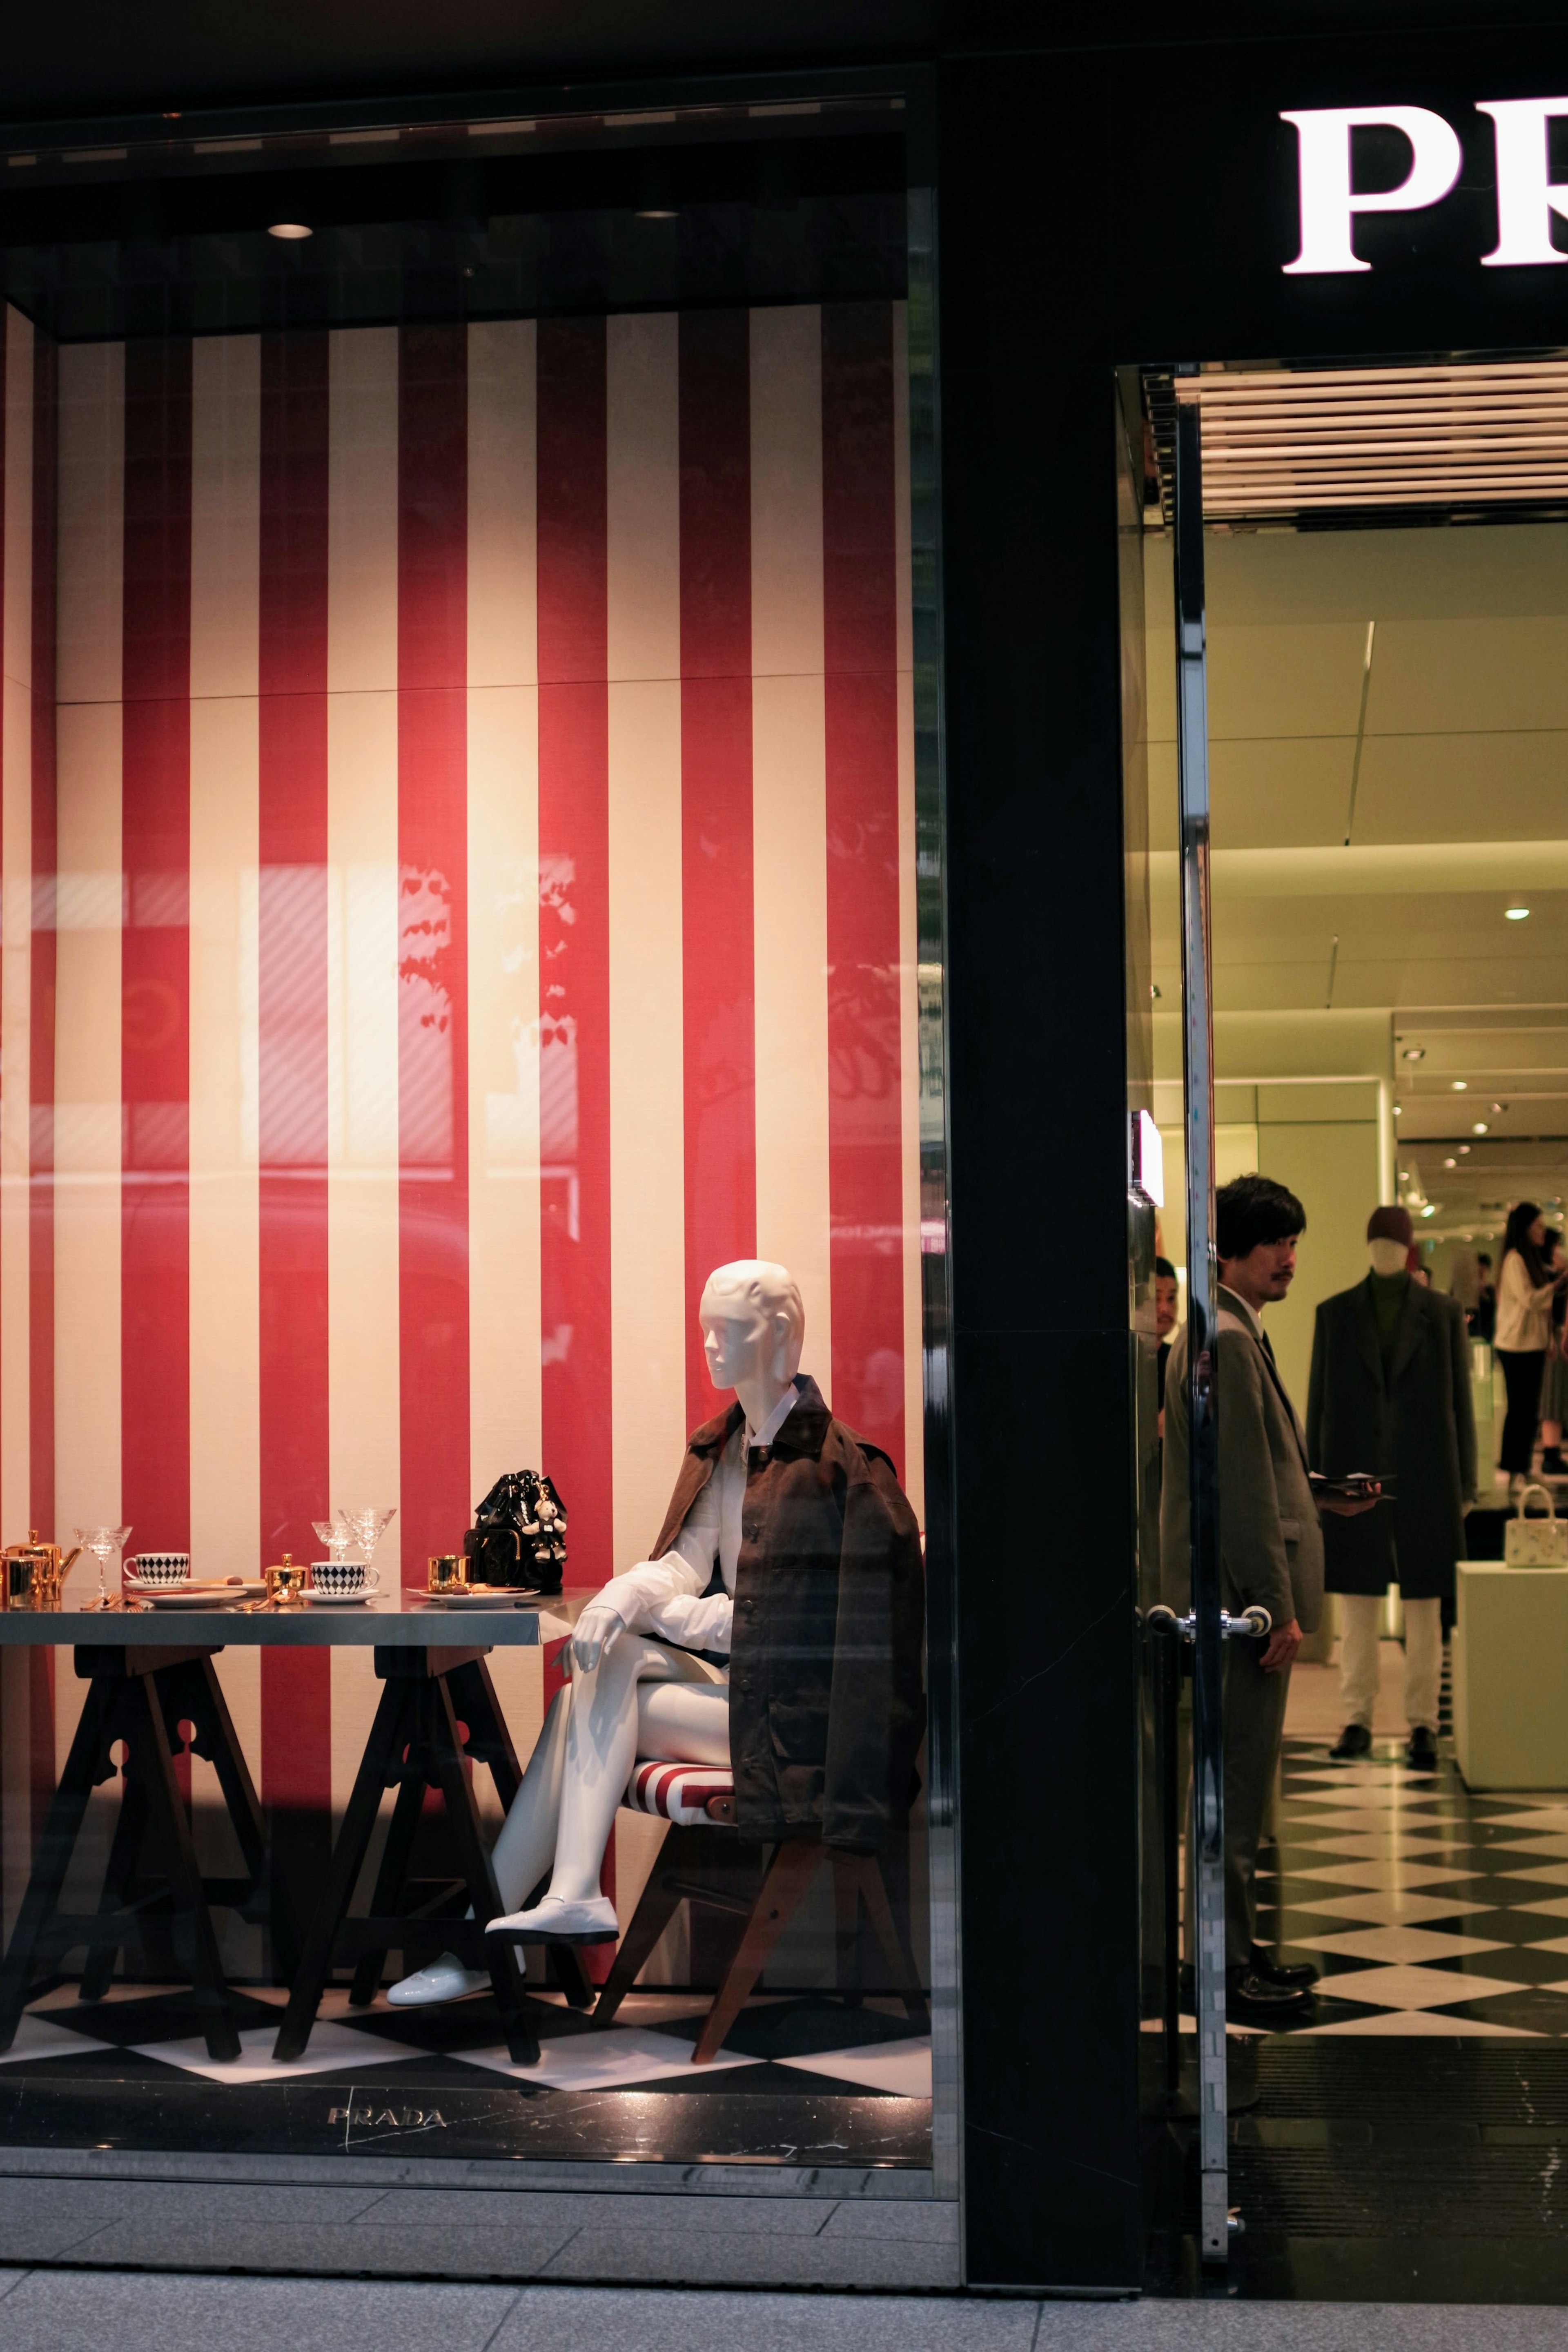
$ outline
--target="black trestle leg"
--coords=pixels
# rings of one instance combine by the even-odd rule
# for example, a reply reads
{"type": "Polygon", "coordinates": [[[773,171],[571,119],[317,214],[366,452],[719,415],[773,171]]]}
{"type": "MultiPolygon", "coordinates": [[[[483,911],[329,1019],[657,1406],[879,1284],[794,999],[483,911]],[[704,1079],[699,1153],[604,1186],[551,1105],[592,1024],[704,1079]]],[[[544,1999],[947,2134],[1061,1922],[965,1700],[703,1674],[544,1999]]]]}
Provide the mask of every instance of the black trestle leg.
{"type": "Polygon", "coordinates": [[[383,1789],[398,1777],[402,1749],[417,1738],[416,1705],[418,1686],[407,1680],[386,1681],[320,1895],[313,1911],[273,2055],[279,2063],[298,2059],[306,2048],[330,1972],[336,1941],[361,1873],[375,1824],[383,1789]]]}
{"type": "Polygon", "coordinates": [[[148,1675],[133,1675],[126,1681],[134,1730],[128,1770],[144,1779],[152,1828],[164,1846],[177,1943],[184,1944],[184,1958],[209,2055],[217,2062],[232,2062],[241,2055],[240,2039],[221,1965],[189,1822],[178,1785],[163,1711],[148,1675]]]}
{"type": "MultiPolygon", "coordinates": [[[[144,1780],[131,1773],[128,1767],[99,1907],[101,1916],[115,1914],[129,1908],[133,1900],[137,1868],[149,1826],[150,1812],[144,1780]]],[[[78,1997],[84,2003],[102,2000],[109,1990],[120,1948],[118,1939],[107,1939],[89,1947],[83,1967],[78,1997]]]]}
{"type": "Polygon", "coordinates": [[[108,1775],[109,1696],[101,1679],[95,1679],[90,1685],[57,1789],[49,1807],[28,1884],[0,1973],[0,2053],[11,2048],[27,1998],[37,1954],[57,1907],[70,1862],[93,1789],[108,1775]]]}
{"type": "MultiPolygon", "coordinates": [[[[414,1840],[421,1817],[426,1782],[412,1758],[400,1784],[371,1900],[373,1916],[392,1916],[403,1909],[414,1840]]],[[[363,1950],[356,1965],[350,1995],[350,2004],[362,2007],[373,2002],[386,1964],[388,1947],[363,1950]]]]}
{"type": "MultiPolygon", "coordinates": [[[[442,1793],[460,1868],[468,1887],[476,1920],[482,1926],[504,1911],[465,1764],[451,1696],[444,1677],[433,1677],[429,1685],[431,1765],[442,1793]]],[[[516,2065],[538,2065],[539,2055],[538,2041],[526,2019],[526,1996],[514,1947],[505,1937],[486,1936],[484,1945],[508,2051],[516,2065]]]]}

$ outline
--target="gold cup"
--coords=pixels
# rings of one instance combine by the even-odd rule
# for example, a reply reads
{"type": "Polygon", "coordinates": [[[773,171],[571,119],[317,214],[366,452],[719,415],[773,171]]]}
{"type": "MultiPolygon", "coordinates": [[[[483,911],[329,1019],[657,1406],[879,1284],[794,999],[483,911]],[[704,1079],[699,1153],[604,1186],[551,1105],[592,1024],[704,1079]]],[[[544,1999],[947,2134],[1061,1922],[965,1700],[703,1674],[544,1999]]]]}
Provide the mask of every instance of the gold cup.
{"type": "Polygon", "coordinates": [[[267,1599],[274,1605],[287,1605],[300,1601],[304,1591],[306,1571],[303,1564],[294,1564],[291,1555],[286,1552],[280,1563],[268,1566],[265,1571],[267,1599]]]}
{"type": "Polygon", "coordinates": [[[427,1589],[432,1593],[451,1592],[465,1587],[468,1581],[468,1562],[464,1555],[436,1555],[428,1557],[428,1575],[427,1589]]]}

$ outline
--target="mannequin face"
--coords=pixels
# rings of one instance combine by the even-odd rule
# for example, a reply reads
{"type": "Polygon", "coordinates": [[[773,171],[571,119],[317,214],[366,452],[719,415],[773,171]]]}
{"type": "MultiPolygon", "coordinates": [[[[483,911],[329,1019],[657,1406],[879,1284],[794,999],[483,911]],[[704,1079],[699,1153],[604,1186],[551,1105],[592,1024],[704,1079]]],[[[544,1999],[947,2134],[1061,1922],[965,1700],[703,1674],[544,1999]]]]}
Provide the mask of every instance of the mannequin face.
{"type": "Polygon", "coordinates": [[[716,1389],[727,1390],[763,1379],[780,1367],[789,1331],[788,1318],[779,1314],[768,1315],[756,1303],[710,1287],[704,1292],[698,1317],[704,1338],[704,1351],[710,1379],[716,1389]]]}
{"type": "Polygon", "coordinates": [[[1407,1244],[1391,1237],[1378,1237],[1368,1242],[1368,1255],[1374,1273],[1387,1276],[1405,1271],[1407,1261],[1407,1244]]]}

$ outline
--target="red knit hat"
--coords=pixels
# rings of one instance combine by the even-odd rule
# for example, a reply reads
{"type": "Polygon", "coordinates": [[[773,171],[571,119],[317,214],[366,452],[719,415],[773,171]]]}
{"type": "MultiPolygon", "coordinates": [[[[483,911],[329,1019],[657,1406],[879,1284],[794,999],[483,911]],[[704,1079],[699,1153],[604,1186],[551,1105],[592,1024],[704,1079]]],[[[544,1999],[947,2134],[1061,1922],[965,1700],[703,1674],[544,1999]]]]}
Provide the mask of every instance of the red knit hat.
{"type": "Polygon", "coordinates": [[[1408,1248],[1413,1244],[1414,1229],[1409,1212],[1400,1205],[1378,1206],[1372,1213],[1366,1231],[1366,1241],[1384,1239],[1397,1242],[1408,1248]]]}

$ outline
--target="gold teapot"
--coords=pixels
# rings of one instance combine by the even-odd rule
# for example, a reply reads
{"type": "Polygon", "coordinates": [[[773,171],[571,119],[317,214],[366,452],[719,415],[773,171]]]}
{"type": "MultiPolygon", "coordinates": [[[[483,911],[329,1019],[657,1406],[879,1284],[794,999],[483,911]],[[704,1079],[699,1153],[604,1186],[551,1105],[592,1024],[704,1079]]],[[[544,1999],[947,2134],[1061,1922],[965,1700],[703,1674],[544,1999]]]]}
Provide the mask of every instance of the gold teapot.
{"type": "Polygon", "coordinates": [[[40,1541],[37,1529],[30,1529],[27,1543],[7,1546],[0,1553],[0,1610],[58,1611],[64,1577],[79,1555],[79,1545],[64,1555],[58,1546],[40,1541]]]}

